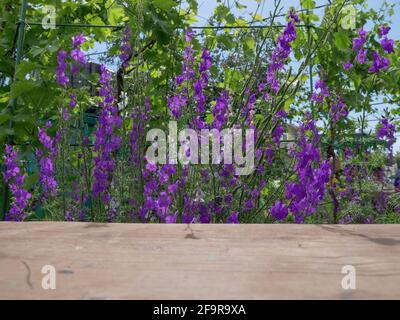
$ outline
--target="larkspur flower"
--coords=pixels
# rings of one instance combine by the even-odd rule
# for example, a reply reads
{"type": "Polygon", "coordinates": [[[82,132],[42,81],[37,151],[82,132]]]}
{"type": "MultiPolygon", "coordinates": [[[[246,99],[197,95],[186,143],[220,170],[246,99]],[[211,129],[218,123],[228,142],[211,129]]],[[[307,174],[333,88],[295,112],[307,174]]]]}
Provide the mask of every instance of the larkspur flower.
{"type": "Polygon", "coordinates": [[[367,52],[366,50],[362,49],[361,48],[358,52],[357,56],[356,57],[356,61],[360,64],[362,65],[363,64],[366,62],[367,52]]]}
{"type": "Polygon", "coordinates": [[[377,138],[381,140],[385,140],[387,142],[390,152],[392,152],[393,144],[394,144],[396,140],[395,136],[396,132],[396,126],[390,122],[387,116],[383,116],[379,124],[379,126],[376,134],[377,138]]]}
{"type": "Polygon", "coordinates": [[[78,34],[72,38],[72,44],[74,48],[81,46],[86,40],[86,39],[83,34],[84,33],[80,33],[78,34]]]}
{"type": "Polygon", "coordinates": [[[372,54],[373,58],[373,65],[369,68],[369,72],[372,73],[378,73],[382,70],[386,70],[389,66],[390,64],[390,60],[387,58],[381,57],[377,51],[375,49],[372,54]]]}
{"type": "Polygon", "coordinates": [[[120,147],[122,140],[120,136],[116,135],[115,130],[121,127],[122,120],[118,112],[118,107],[114,105],[113,89],[110,83],[111,75],[105,65],[101,65],[100,81],[101,87],[99,93],[100,97],[102,98],[99,104],[101,111],[95,133],[94,150],[97,154],[94,158],[95,165],[93,173],[94,177],[94,181],[92,190],[94,197],[100,196],[105,205],[109,203],[111,199],[109,191],[112,178],[112,174],[116,167],[116,163],[113,155],[120,147]]]}
{"type": "Polygon", "coordinates": [[[75,96],[74,94],[70,94],[70,100],[69,105],[71,109],[74,109],[76,105],[75,96]]]}
{"type": "Polygon", "coordinates": [[[250,93],[250,91],[246,91],[249,96],[249,98],[241,113],[241,117],[244,118],[245,118],[245,125],[250,126],[253,120],[253,117],[255,113],[254,107],[256,102],[257,98],[255,93],[250,93]]]}
{"type": "Polygon", "coordinates": [[[318,92],[313,92],[311,99],[313,101],[319,103],[323,103],[324,99],[330,96],[330,92],[329,89],[325,83],[321,80],[317,80],[317,81],[315,84],[315,88],[317,91],[318,92]]]}
{"type": "Polygon", "coordinates": [[[284,64],[291,52],[291,43],[295,40],[297,36],[296,31],[296,23],[300,21],[297,15],[294,11],[290,11],[288,17],[288,23],[285,28],[282,34],[278,38],[277,45],[272,54],[268,69],[266,76],[266,81],[270,88],[272,92],[276,93],[280,90],[280,85],[276,74],[284,68],[284,64]]]}
{"type": "Polygon", "coordinates": [[[66,63],[66,59],[68,55],[66,51],[63,50],[59,50],[57,56],[57,58],[56,79],[57,83],[62,86],[66,86],[68,84],[69,80],[68,76],[66,74],[67,65],[66,63]]]}
{"type": "Polygon", "coordinates": [[[380,27],[379,25],[378,31],[379,37],[382,37],[388,34],[391,29],[391,27],[383,25],[381,25],[380,27]]]}
{"type": "Polygon", "coordinates": [[[76,48],[71,51],[71,58],[76,62],[79,64],[81,64],[85,65],[87,62],[86,56],[84,52],[79,48],[76,48]]]}
{"type": "Polygon", "coordinates": [[[36,154],[39,162],[39,182],[43,189],[42,196],[44,198],[51,196],[55,196],[57,193],[57,182],[55,178],[55,167],[54,162],[58,152],[58,144],[61,138],[60,132],[58,132],[54,138],[49,136],[44,128],[39,128],[38,133],[38,139],[45,149],[45,153],[41,150],[36,150],[36,154]]]}
{"type": "Polygon", "coordinates": [[[239,224],[239,222],[238,215],[239,215],[238,211],[235,211],[231,213],[227,218],[226,222],[228,223],[235,224],[239,224]]]}
{"type": "Polygon", "coordinates": [[[366,39],[368,34],[363,28],[360,28],[358,31],[358,37],[354,38],[353,41],[353,45],[352,50],[355,52],[357,52],[362,49],[363,45],[366,43],[366,39]]]}
{"type": "Polygon", "coordinates": [[[30,193],[24,189],[24,183],[25,177],[22,173],[17,163],[17,154],[14,150],[12,146],[6,144],[5,149],[5,157],[4,155],[5,165],[4,180],[9,186],[13,199],[8,213],[6,213],[5,218],[6,221],[21,221],[25,219],[27,215],[25,211],[28,205],[28,202],[31,197],[30,193]]]}
{"type": "Polygon", "coordinates": [[[394,53],[394,40],[390,39],[389,39],[386,37],[381,40],[381,45],[383,50],[390,54],[390,53],[394,53]]]}
{"type": "Polygon", "coordinates": [[[131,55],[132,49],[132,47],[130,43],[130,40],[132,36],[132,32],[130,28],[126,27],[124,30],[124,34],[120,48],[120,53],[119,57],[121,61],[123,67],[125,68],[129,67],[129,60],[131,55]]]}
{"type": "Polygon", "coordinates": [[[206,101],[206,97],[203,91],[203,90],[206,86],[208,82],[208,70],[210,69],[211,65],[211,58],[208,50],[203,49],[202,54],[202,60],[199,66],[199,68],[200,78],[195,81],[194,84],[194,100],[196,101],[197,105],[197,111],[198,113],[202,113],[206,110],[204,108],[206,101]]]}
{"type": "Polygon", "coordinates": [[[335,93],[331,92],[327,85],[322,81],[318,80],[315,85],[315,89],[318,91],[313,92],[311,99],[313,101],[322,104],[325,100],[329,106],[329,114],[334,124],[341,119],[347,116],[348,112],[347,108],[342,98],[336,95],[335,93]]]}
{"type": "Polygon", "coordinates": [[[353,65],[350,61],[346,61],[348,62],[343,63],[343,68],[346,70],[350,70],[353,66],[353,65]]]}
{"type": "Polygon", "coordinates": [[[68,121],[70,117],[70,114],[68,108],[64,108],[62,112],[62,117],[64,121],[68,121]]]}
{"type": "Polygon", "coordinates": [[[288,214],[288,209],[285,204],[281,201],[280,200],[276,202],[275,203],[271,208],[270,211],[272,216],[276,219],[278,220],[282,220],[286,218],[288,214]]]}
{"type": "Polygon", "coordinates": [[[130,160],[137,166],[139,166],[142,157],[141,150],[141,139],[144,135],[144,129],[146,124],[150,118],[151,106],[149,98],[145,96],[144,103],[144,109],[139,109],[138,107],[134,108],[132,115],[132,129],[130,133],[131,159],[130,160]]]}
{"type": "Polygon", "coordinates": [[[340,119],[346,117],[348,114],[347,108],[343,100],[339,97],[335,96],[330,103],[330,115],[333,122],[334,123],[338,122],[340,119]]]}
{"type": "Polygon", "coordinates": [[[228,99],[229,97],[227,91],[223,91],[220,95],[216,100],[215,106],[212,108],[212,112],[214,117],[211,127],[216,129],[221,130],[224,124],[226,123],[227,119],[228,99]]]}
{"type": "MultiPolygon", "coordinates": [[[[177,90],[172,97],[167,97],[167,103],[170,110],[175,119],[179,119],[181,117],[183,109],[187,104],[189,100],[189,96],[188,87],[190,87],[194,79],[195,73],[193,69],[194,58],[193,55],[193,48],[191,43],[194,32],[190,30],[186,30],[185,36],[187,44],[184,50],[184,53],[182,65],[182,74],[176,76],[175,81],[175,85],[177,86],[177,90]]],[[[197,83],[197,93],[200,93],[200,88],[202,84],[197,83]]],[[[203,100],[200,105],[201,107],[203,100]]]]}
{"type": "Polygon", "coordinates": [[[70,55],[72,59],[75,63],[71,63],[71,73],[74,74],[78,73],[81,65],[85,66],[86,65],[88,61],[87,62],[86,54],[81,50],[81,46],[86,40],[86,39],[82,33],[80,33],[72,38],[72,44],[73,48],[70,53],[70,55]]]}
{"type": "Polygon", "coordinates": [[[288,207],[293,214],[297,223],[302,222],[306,216],[310,216],[316,212],[316,208],[318,204],[324,197],[326,189],[326,185],[329,181],[331,172],[331,166],[328,160],[321,161],[319,145],[319,135],[314,121],[308,118],[306,114],[306,121],[300,125],[301,132],[301,136],[298,143],[300,148],[293,153],[296,159],[295,170],[297,177],[297,181],[293,182],[287,182],[285,196],[290,202],[288,207]]]}

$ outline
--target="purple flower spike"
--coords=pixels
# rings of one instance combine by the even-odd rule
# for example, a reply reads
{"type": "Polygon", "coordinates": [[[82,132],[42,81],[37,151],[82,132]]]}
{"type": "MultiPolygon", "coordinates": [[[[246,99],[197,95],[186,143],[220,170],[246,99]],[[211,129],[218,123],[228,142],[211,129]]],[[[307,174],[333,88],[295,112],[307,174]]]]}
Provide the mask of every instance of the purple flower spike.
{"type": "Polygon", "coordinates": [[[396,140],[395,136],[396,132],[396,126],[389,121],[387,117],[383,116],[380,122],[379,127],[376,134],[377,138],[381,140],[385,140],[387,141],[390,152],[392,152],[393,144],[394,144],[396,140]]]}
{"type": "Polygon", "coordinates": [[[271,55],[271,59],[266,76],[266,81],[270,88],[272,92],[276,93],[280,90],[280,85],[277,76],[277,72],[284,68],[284,64],[286,60],[289,56],[291,52],[291,43],[295,40],[297,36],[296,31],[296,23],[300,22],[299,18],[294,11],[290,11],[288,18],[288,23],[285,28],[282,34],[278,37],[277,46],[271,55]]]}
{"type": "Polygon", "coordinates": [[[68,55],[64,50],[60,50],[57,55],[57,61],[56,76],[56,80],[58,84],[62,86],[66,86],[68,84],[69,80],[69,79],[66,75],[66,70],[67,66],[66,63],[66,59],[68,55]]]}
{"type": "Polygon", "coordinates": [[[23,188],[24,184],[25,177],[18,166],[17,161],[17,154],[10,145],[5,145],[5,154],[4,158],[5,162],[5,167],[4,180],[9,186],[13,199],[8,213],[6,213],[5,221],[21,221],[25,219],[27,215],[25,211],[26,207],[28,206],[28,202],[31,197],[31,194],[23,188]]]}
{"type": "Polygon", "coordinates": [[[97,154],[94,159],[95,165],[93,172],[94,178],[93,189],[92,189],[94,197],[100,196],[101,200],[106,204],[110,203],[111,197],[109,191],[110,186],[111,186],[112,174],[115,169],[116,165],[113,154],[118,150],[121,144],[122,140],[121,136],[116,135],[115,130],[121,126],[122,120],[118,112],[118,107],[114,105],[113,89],[110,83],[111,78],[111,74],[107,69],[105,65],[101,65],[101,72],[99,81],[101,85],[99,94],[102,99],[99,104],[101,111],[97,128],[95,132],[94,150],[97,154]]]}
{"type": "Polygon", "coordinates": [[[132,36],[132,32],[130,28],[126,27],[124,31],[124,34],[121,45],[120,54],[119,56],[123,67],[125,68],[129,67],[130,63],[129,62],[131,56],[132,48],[130,41],[132,36]]]}

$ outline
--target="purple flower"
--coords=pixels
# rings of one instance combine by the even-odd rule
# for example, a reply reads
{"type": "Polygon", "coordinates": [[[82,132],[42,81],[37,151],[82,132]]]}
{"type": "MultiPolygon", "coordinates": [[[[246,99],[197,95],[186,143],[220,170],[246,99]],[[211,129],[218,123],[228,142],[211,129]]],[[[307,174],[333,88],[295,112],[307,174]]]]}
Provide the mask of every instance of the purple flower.
{"type": "Polygon", "coordinates": [[[174,194],[175,194],[178,188],[178,182],[176,182],[168,186],[168,192],[173,195],[174,194]]]}
{"type": "Polygon", "coordinates": [[[64,121],[68,121],[70,117],[70,116],[68,108],[64,108],[62,112],[62,117],[64,121]]]}
{"type": "Polygon", "coordinates": [[[149,162],[148,162],[145,167],[146,169],[147,170],[151,172],[155,172],[157,169],[157,165],[155,163],[149,162]]]}
{"type": "Polygon", "coordinates": [[[294,10],[290,10],[288,15],[289,19],[297,23],[301,22],[300,21],[300,20],[297,14],[294,10]]]}
{"type": "Polygon", "coordinates": [[[79,64],[83,64],[84,66],[87,62],[85,53],[79,48],[76,48],[71,51],[71,55],[72,59],[78,63],[79,64]]]}
{"type": "Polygon", "coordinates": [[[296,23],[300,21],[298,17],[293,10],[288,14],[288,23],[285,28],[282,34],[278,38],[277,45],[272,54],[271,59],[266,76],[266,81],[270,88],[272,92],[276,93],[280,90],[280,85],[277,76],[277,72],[284,68],[284,64],[286,60],[289,56],[291,52],[291,43],[295,40],[297,36],[296,31],[296,23]]]}
{"type": "Polygon", "coordinates": [[[121,126],[122,120],[118,112],[118,108],[114,104],[113,88],[110,83],[111,75],[104,64],[101,67],[101,72],[99,81],[101,85],[99,94],[102,99],[99,104],[101,111],[99,118],[98,125],[95,132],[94,151],[98,153],[94,158],[95,165],[93,170],[94,180],[92,189],[94,197],[100,196],[105,205],[109,203],[111,199],[109,191],[111,184],[112,176],[116,166],[116,163],[114,159],[114,153],[117,152],[121,144],[122,138],[115,133],[115,130],[121,126]]]}
{"type": "Polygon", "coordinates": [[[57,183],[55,177],[55,168],[54,164],[55,158],[58,152],[58,142],[60,141],[61,137],[60,133],[57,133],[56,137],[53,138],[48,135],[45,129],[39,127],[38,134],[38,140],[43,146],[46,150],[45,154],[42,150],[35,151],[39,161],[39,181],[43,189],[42,197],[55,196],[57,193],[57,183]]]}
{"type": "Polygon", "coordinates": [[[194,33],[191,29],[187,29],[189,30],[186,30],[185,37],[185,41],[187,42],[191,42],[193,37],[194,33]]]}
{"type": "Polygon", "coordinates": [[[348,70],[352,68],[353,66],[353,65],[350,61],[346,61],[348,62],[343,63],[343,68],[346,70],[348,70]]]}
{"type": "Polygon", "coordinates": [[[342,118],[346,117],[348,114],[348,112],[345,104],[343,100],[339,97],[334,97],[333,101],[330,102],[330,115],[332,119],[333,123],[335,123],[339,121],[342,118]]]}
{"type": "Polygon", "coordinates": [[[316,84],[315,85],[315,89],[320,91],[318,91],[313,93],[311,99],[312,101],[323,104],[322,103],[324,102],[324,99],[330,96],[330,92],[329,89],[325,83],[321,80],[317,80],[316,84]]]}
{"type": "Polygon", "coordinates": [[[378,52],[374,50],[372,54],[373,58],[373,65],[369,68],[369,72],[372,73],[378,73],[382,70],[386,70],[389,66],[390,65],[390,61],[388,58],[384,58],[380,56],[378,52]]]}
{"type": "Polygon", "coordinates": [[[74,109],[76,105],[75,96],[74,94],[70,94],[70,100],[69,104],[72,110],[73,109],[74,109]]]}
{"type": "Polygon", "coordinates": [[[361,64],[364,64],[366,61],[367,51],[362,49],[360,49],[356,57],[357,62],[361,64]]]}
{"type": "MultiPolygon", "coordinates": [[[[286,183],[286,190],[285,195],[287,200],[290,200],[289,209],[293,214],[297,223],[302,222],[305,216],[315,214],[317,205],[324,197],[326,189],[326,184],[330,180],[331,166],[327,160],[321,162],[321,158],[319,146],[319,135],[317,129],[313,120],[307,120],[301,126],[301,136],[298,143],[299,149],[292,154],[296,158],[295,171],[297,177],[297,181],[286,183]]],[[[276,205],[277,209],[282,207],[282,204],[276,205]]]]}
{"type": "MultiPolygon", "coordinates": [[[[191,84],[194,79],[195,71],[194,73],[193,66],[194,61],[193,52],[193,48],[191,42],[193,34],[192,30],[186,30],[186,40],[188,43],[184,50],[184,59],[182,63],[182,74],[177,76],[175,79],[175,84],[178,88],[173,97],[167,97],[167,103],[170,110],[173,116],[177,119],[181,117],[183,108],[185,107],[189,99],[189,95],[188,88],[191,87],[191,84]]],[[[202,89],[204,88],[205,84],[204,80],[200,80],[196,82],[195,88],[196,100],[198,107],[201,111],[203,109],[205,101],[205,97],[202,93],[202,89]]],[[[208,50],[207,52],[203,52],[204,56],[202,69],[208,66],[209,62],[208,50]]],[[[202,75],[208,79],[206,71],[204,71],[202,75]]]]}
{"type": "Polygon", "coordinates": [[[352,50],[355,52],[357,52],[362,49],[363,46],[366,42],[367,32],[362,28],[358,30],[358,38],[354,38],[353,41],[353,45],[352,50]]]}
{"type": "Polygon", "coordinates": [[[270,211],[272,216],[276,219],[278,220],[282,220],[286,218],[288,214],[288,209],[285,204],[281,201],[280,200],[276,202],[274,202],[276,203],[272,206],[270,211]]]}
{"type": "Polygon", "coordinates": [[[203,94],[203,90],[206,86],[208,82],[208,70],[210,69],[211,65],[211,58],[208,50],[203,49],[202,54],[202,62],[200,63],[199,68],[200,78],[194,82],[194,100],[196,101],[197,105],[197,109],[198,113],[202,113],[205,111],[204,108],[206,101],[206,97],[204,93],[203,94]]]}
{"type": "Polygon", "coordinates": [[[387,141],[390,152],[392,152],[392,147],[396,140],[395,136],[396,132],[396,126],[389,121],[387,117],[383,116],[380,122],[376,135],[378,139],[387,141]]]}
{"type": "Polygon", "coordinates": [[[65,213],[65,220],[68,221],[73,221],[73,215],[71,211],[69,210],[68,209],[65,213]]]}
{"type": "Polygon", "coordinates": [[[284,129],[283,125],[280,122],[276,127],[272,133],[272,140],[277,144],[279,144],[282,136],[283,136],[285,130],[284,129]]]}
{"type": "Polygon", "coordinates": [[[382,39],[381,42],[382,49],[386,51],[386,52],[390,54],[390,53],[394,53],[394,40],[390,39],[389,39],[386,37],[382,39]]]}
{"type": "Polygon", "coordinates": [[[131,30],[128,26],[124,30],[124,34],[121,45],[120,50],[120,54],[119,56],[123,67],[125,68],[129,67],[129,61],[131,56],[132,48],[130,42],[130,41],[132,34],[131,30]]]}
{"type": "Polygon", "coordinates": [[[347,147],[346,146],[343,150],[344,154],[345,161],[346,161],[350,160],[353,155],[353,152],[351,148],[347,147]]]}
{"type": "Polygon", "coordinates": [[[171,215],[167,215],[165,218],[165,222],[168,224],[171,224],[176,223],[177,215],[175,214],[171,215]]]}
{"type": "Polygon", "coordinates": [[[9,186],[13,199],[9,212],[5,216],[6,221],[21,221],[25,219],[27,215],[25,211],[26,207],[28,206],[28,202],[31,197],[30,193],[24,189],[24,183],[25,177],[18,166],[17,161],[17,154],[10,145],[5,145],[5,154],[4,158],[5,162],[5,167],[4,180],[9,186]]]}
{"type": "Polygon", "coordinates": [[[66,86],[69,81],[69,79],[66,75],[66,70],[67,66],[66,63],[66,59],[68,55],[64,50],[60,50],[57,55],[57,61],[56,76],[56,80],[58,84],[62,86],[66,86]]]}
{"type": "Polygon", "coordinates": [[[223,91],[220,95],[216,100],[215,106],[213,107],[212,111],[214,118],[213,123],[212,121],[211,127],[216,129],[221,130],[224,124],[226,123],[227,119],[228,99],[229,97],[227,91],[223,91]]]}
{"type": "Polygon", "coordinates": [[[81,33],[77,35],[72,38],[72,43],[74,48],[78,47],[83,44],[86,40],[83,34],[84,33],[81,33]]]}
{"type": "Polygon", "coordinates": [[[379,37],[382,37],[388,34],[391,29],[391,27],[383,25],[380,25],[378,29],[379,37]]]}
{"type": "Polygon", "coordinates": [[[239,222],[238,215],[239,215],[238,211],[235,211],[231,213],[227,218],[226,222],[228,223],[235,224],[239,224],[239,222]]]}
{"type": "Polygon", "coordinates": [[[130,134],[131,156],[130,160],[137,166],[139,166],[142,158],[141,140],[144,135],[144,129],[147,122],[150,118],[151,107],[150,100],[145,96],[144,103],[144,108],[140,108],[138,107],[134,108],[132,115],[132,129],[130,134]]]}

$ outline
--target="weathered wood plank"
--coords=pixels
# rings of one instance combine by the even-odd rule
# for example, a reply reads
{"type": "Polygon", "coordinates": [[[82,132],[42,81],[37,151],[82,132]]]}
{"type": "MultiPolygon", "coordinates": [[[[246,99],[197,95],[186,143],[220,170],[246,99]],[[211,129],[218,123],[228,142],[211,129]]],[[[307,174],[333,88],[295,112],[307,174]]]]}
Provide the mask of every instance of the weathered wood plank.
{"type": "Polygon", "coordinates": [[[104,224],[50,222],[32,222],[28,223],[0,223],[0,298],[7,298],[124,299],[244,299],[331,298],[335,299],[370,298],[400,299],[400,225],[354,225],[346,226],[324,225],[192,225],[104,224]],[[55,290],[44,290],[41,286],[43,265],[53,265],[57,269],[55,290]],[[353,265],[356,269],[356,290],[344,290],[341,285],[343,275],[340,271],[344,265],[353,265]]]}

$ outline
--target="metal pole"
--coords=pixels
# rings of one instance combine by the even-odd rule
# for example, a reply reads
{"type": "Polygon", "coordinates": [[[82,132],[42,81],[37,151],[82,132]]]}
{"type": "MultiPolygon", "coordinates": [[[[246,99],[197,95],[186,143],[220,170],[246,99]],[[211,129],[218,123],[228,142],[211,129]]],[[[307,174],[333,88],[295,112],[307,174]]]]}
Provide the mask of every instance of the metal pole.
{"type": "MultiPolygon", "coordinates": [[[[14,74],[12,82],[16,82],[16,72],[19,64],[22,57],[23,47],[25,32],[25,24],[27,5],[27,0],[22,0],[22,5],[19,20],[17,24],[17,41],[16,50],[15,65],[14,74]]],[[[2,202],[3,202],[2,209],[1,219],[3,220],[5,219],[5,215],[8,210],[8,203],[9,191],[8,187],[6,183],[4,183],[2,202]]],[[[10,98],[9,103],[10,109],[10,113],[9,128],[12,129],[13,125],[12,117],[13,117],[15,111],[17,99],[15,98],[10,98]]],[[[9,135],[6,142],[11,143],[12,141],[12,137],[9,135]]]]}

